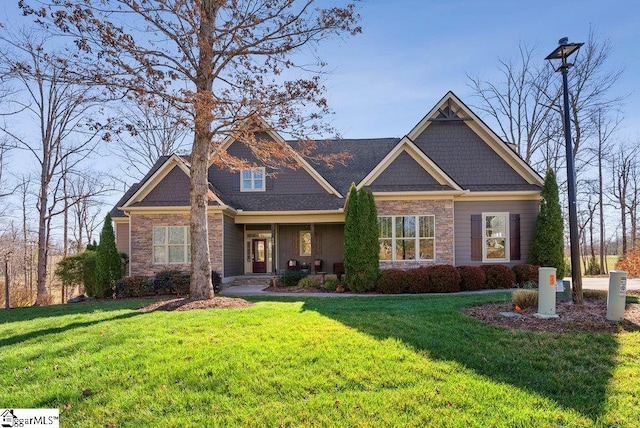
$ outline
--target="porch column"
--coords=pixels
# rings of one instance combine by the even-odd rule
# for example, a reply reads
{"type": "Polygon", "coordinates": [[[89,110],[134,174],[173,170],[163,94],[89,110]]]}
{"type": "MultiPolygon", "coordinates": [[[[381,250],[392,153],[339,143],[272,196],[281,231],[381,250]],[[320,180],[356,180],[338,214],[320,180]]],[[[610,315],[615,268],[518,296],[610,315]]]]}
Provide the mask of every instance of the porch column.
{"type": "Polygon", "coordinates": [[[277,243],[276,234],[276,225],[275,223],[271,223],[271,238],[272,260],[272,267],[271,271],[273,275],[277,275],[277,264],[276,260],[277,258],[277,254],[276,241],[277,243]]]}
{"type": "Polygon", "coordinates": [[[315,224],[311,222],[310,227],[311,249],[311,254],[310,271],[312,267],[315,274],[315,265],[314,263],[316,258],[316,254],[315,241],[316,243],[315,234],[315,224]]]}

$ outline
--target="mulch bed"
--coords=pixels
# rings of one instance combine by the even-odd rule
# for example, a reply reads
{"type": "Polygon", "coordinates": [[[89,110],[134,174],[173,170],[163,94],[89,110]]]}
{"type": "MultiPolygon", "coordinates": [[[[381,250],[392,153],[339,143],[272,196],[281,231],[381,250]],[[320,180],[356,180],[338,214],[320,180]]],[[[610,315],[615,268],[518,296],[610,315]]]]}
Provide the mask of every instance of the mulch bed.
{"type": "Polygon", "coordinates": [[[184,298],[179,298],[168,300],[161,300],[140,308],[140,311],[145,312],[150,312],[158,310],[165,311],[186,311],[196,309],[239,309],[253,306],[254,304],[245,300],[240,298],[218,297],[217,296],[211,299],[199,300],[184,298]]]}
{"type": "MultiPolygon", "coordinates": [[[[570,301],[556,301],[556,314],[560,317],[549,319],[539,319],[534,316],[537,311],[537,307],[522,309],[516,313],[511,303],[486,304],[468,308],[463,311],[466,315],[471,316],[487,324],[522,330],[561,333],[583,332],[600,333],[623,333],[640,331],[640,303],[630,303],[626,304],[623,320],[618,322],[606,320],[607,306],[606,299],[585,300],[582,306],[575,305],[570,301]],[[510,317],[503,316],[501,312],[514,312],[518,315],[510,317]]],[[[628,292],[627,294],[639,294],[636,292],[628,292]]]]}

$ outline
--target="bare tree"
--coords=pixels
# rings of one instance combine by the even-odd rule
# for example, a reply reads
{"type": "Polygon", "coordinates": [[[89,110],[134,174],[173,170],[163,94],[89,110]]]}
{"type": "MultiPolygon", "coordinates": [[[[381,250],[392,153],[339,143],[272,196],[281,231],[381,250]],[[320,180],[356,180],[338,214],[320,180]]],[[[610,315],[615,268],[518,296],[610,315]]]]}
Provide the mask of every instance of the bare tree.
{"type": "MultiPolygon", "coordinates": [[[[208,298],[212,296],[207,219],[208,191],[207,172],[211,162],[221,167],[236,170],[254,165],[233,157],[225,151],[223,143],[228,136],[246,144],[264,165],[278,167],[298,167],[296,152],[306,156],[316,147],[309,134],[331,130],[322,119],[328,110],[319,73],[325,65],[321,60],[309,59],[310,48],[329,37],[360,33],[354,5],[334,6],[312,0],[192,0],[166,0],[144,1],[134,0],[69,2],[25,0],[20,4],[26,14],[35,14],[41,22],[56,26],[74,39],[82,57],[90,57],[92,69],[85,71],[97,81],[122,90],[142,103],[154,103],[160,98],[187,113],[194,135],[190,156],[191,298],[208,298]],[[266,128],[282,131],[300,140],[296,149],[285,143],[261,138],[256,133],[266,128]]],[[[341,160],[345,155],[322,159],[329,162],[341,160]]]]}
{"type": "Polygon", "coordinates": [[[534,48],[520,43],[518,60],[498,59],[498,67],[502,80],[496,83],[467,75],[469,85],[481,101],[477,108],[490,116],[497,124],[504,139],[516,145],[518,153],[529,164],[541,164],[538,169],[545,170],[552,166],[548,155],[554,155],[548,150],[544,150],[555,137],[555,133],[548,133],[549,129],[556,127],[553,122],[558,120],[548,105],[548,88],[552,86],[551,81],[555,77],[553,72],[540,61],[534,48]]]}
{"type": "Polygon", "coordinates": [[[637,196],[631,194],[634,189],[633,180],[634,174],[640,156],[639,154],[640,150],[638,146],[632,146],[621,144],[611,160],[612,184],[612,198],[614,202],[619,210],[621,233],[622,256],[626,255],[628,248],[628,242],[627,215],[632,209],[632,201],[637,201],[637,196]]]}
{"type": "Polygon", "coordinates": [[[601,273],[607,274],[606,251],[605,242],[606,238],[605,233],[605,218],[604,211],[605,207],[604,194],[606,186],[606,178],[604,172],[604,167],[613,146],[612,139],[621,121],[620,115],[610,116],[603,108],[599,108],[590,116],[595,132],[595,145],[589,149],[595,156],[597,164],[597,188],[593,190],[598,196],[598,200],[597,204],[599,216],[599,253],[601,273]]]}
{"type": "Polygon", "coordinates": [[[188,126],[188,120],[176,107],[165,101],[161,100],[154,104],[140,104],[126,105],[121,114],[124,121],[124,131],[116,134],[117,143],[113,149],[114,154],[123,160],[125,164],[120,167],[126,176],[138,180],[144,176],[161,156],[188,151],[188,143],[186,139],[191,130],[188,126]]]}
{"type": "Polygon", "coordinates": [[[56,199],[62,182],[61,177],[66,169],[80,162],[88,156],[95,147],[100,126],[91,118],[91,114],[96,115],[95,108],[99,99],[92,87],[82,84],[68,69],[70,54],[66,57],[53,55],[45,45],[45,40],[28,33],[22,32],[15,36],[5,33],[0,38],[6,48],[0,54],[0,72],[5,79],[12,82],[21,92],[10,100],[5,114],[13,115],[13,120],[1,126],[0,130],[14,140],[19,148],[25,150],[35,159],[38,166],[38,200],[36,205],[38,213],[38,263],[36,280],[37,292],[36,304],[45,304],[49,299],[46,284],[52,218],[57,214],[56,199]],[[21,124],[27,121],[36,122],[40,135],[24,135],[21,124]]]}

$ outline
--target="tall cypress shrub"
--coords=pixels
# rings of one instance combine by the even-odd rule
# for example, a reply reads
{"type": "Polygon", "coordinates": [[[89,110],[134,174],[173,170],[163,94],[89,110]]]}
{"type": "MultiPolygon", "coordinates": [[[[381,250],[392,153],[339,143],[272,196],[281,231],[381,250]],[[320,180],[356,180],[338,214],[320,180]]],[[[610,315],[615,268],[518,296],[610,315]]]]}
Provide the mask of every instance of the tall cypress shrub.
{"type": "Polygon", "coordinates": [[[536,228],[534,239],[530,247],[529,262],[541,266],[556,267],[556,276],[560,279],[564,277],[565,273],[564,242],[564,229],[562,212],[559,200],[559,192],[555,172],[550,168],[546,173],[543,188],[541,193],[540,210],[537,217],[536,228]]]}
{"type": "Polygon", "coordinates": [[[105,218],[103,228],[100,235],[100,240],[96,252],[96,297],[103,298],[111,297],[116,283],[123,275],[121,259],[116,247],[115,238],[110,213],[105,218]]]}
{"type": "Polygon", "coordinates": [[[346,209],[345,218],[345,285],[349,290],[359,292],[373,290],[378,276],[379,250],[378,235],[377,212],[373,195],[365,189],[356,190],[355,185],[352,184],[346,209]]]}
{"type": "Polygon", "coordinates": [[[350,274],[356,271],[358,267],[359,238],[359,228],[358,221],[359,215],[358,192],[354,184],[352,183],[349,193],[346,208],[345,206],[344,256],[345,280],[348,288],[348,278],[350,274]]]}

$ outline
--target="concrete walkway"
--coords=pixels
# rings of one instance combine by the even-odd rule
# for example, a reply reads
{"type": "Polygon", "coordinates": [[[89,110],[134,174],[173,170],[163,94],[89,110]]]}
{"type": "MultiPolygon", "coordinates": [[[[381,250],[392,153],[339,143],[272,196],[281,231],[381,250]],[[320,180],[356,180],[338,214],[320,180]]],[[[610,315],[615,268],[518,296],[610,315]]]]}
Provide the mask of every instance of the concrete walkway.
{"type": "MultiPolygon", "coordinates": [[[[369,297],[390,296],[386,294],[363,294],[341,293],[304,293],[286,292],[282,293],[263,291],[267,287],[263,284],[245,285],[231,286],[222,290],[218,295],[230,297],[241,296],[262,296],[311,297],[369,297]]],[[[600,290],[608,290],[609,277],[598,277],[596,278],[582,278],[583,289],[600,290]]],[[[640,278],[627,279],[627,290],[640,290],[640,278]]],[[[471,292],[449,293],[445,295],[468,294],[472,293],[479,294],[502,292],[509,290],[482,290],[471,292]]],[[[446,293],[433,293],[436,294],[444,294],[446,293]]],[[[565,279],[570,280],[570,278],[565,279]]]]}

